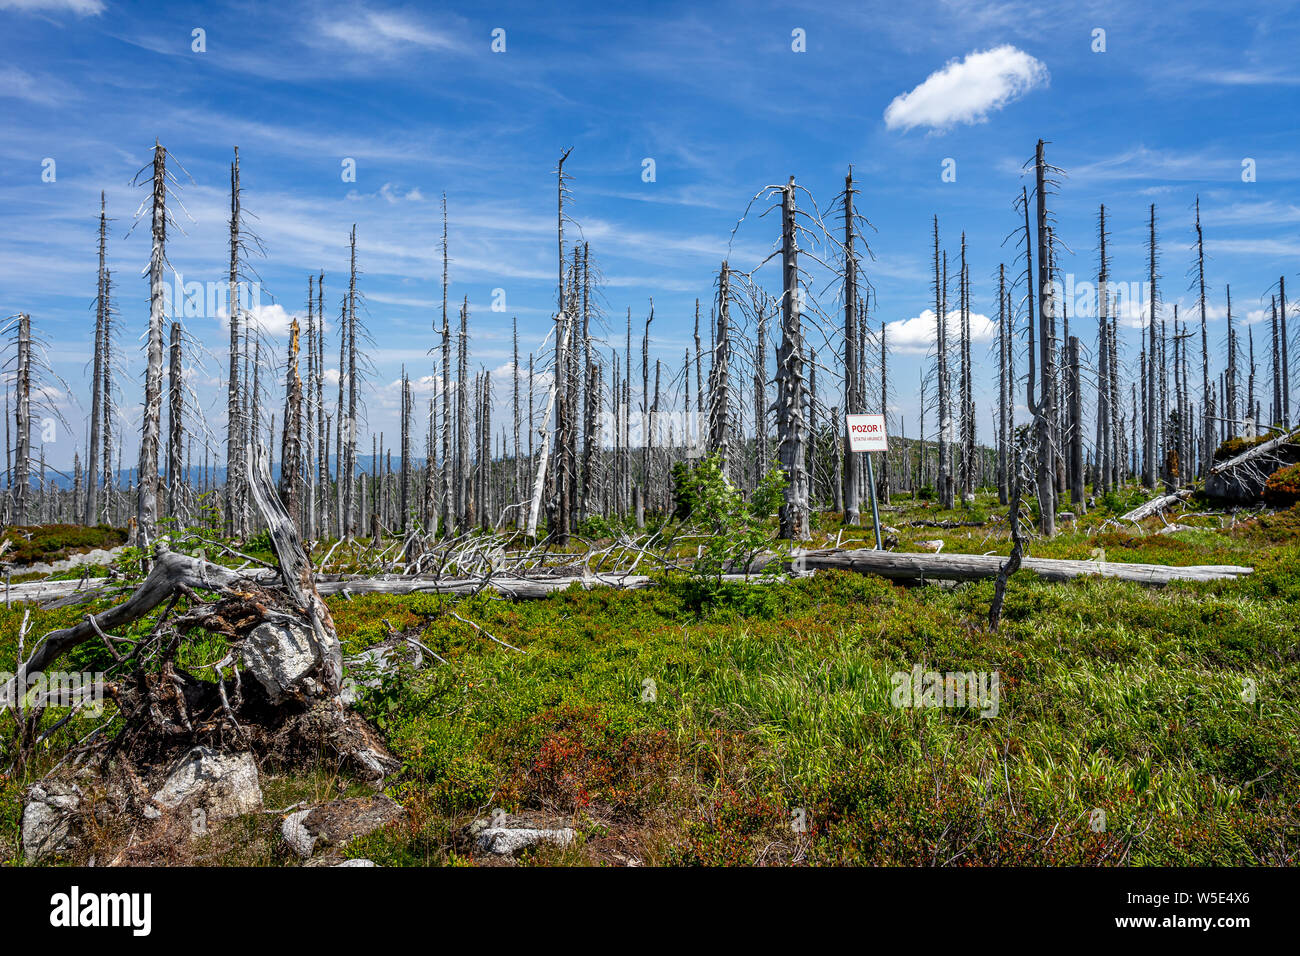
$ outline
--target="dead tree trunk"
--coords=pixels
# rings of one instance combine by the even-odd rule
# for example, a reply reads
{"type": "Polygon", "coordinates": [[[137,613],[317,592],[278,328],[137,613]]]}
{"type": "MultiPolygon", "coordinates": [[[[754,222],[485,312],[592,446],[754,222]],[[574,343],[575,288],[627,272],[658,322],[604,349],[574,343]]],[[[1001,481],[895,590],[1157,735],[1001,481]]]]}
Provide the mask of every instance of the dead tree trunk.
{"type": "Polygon", "coordinates": [[[182,457],[184,437],[183,411],[184,407],[184,385],[182,359],[182,328],[180,322],[172,321],[170,329],[168,388],[169,406],[167,452],[167,510],[169,515],[178,522],[178,526],[183,526],[183,489],[186,481],[182,457]]]}
{"type": "Polygon", "coordinates": [[[100,479],[100,461],[101,427],[104,411],[103,381],[104,371],[105,304],[106,252],[107,220],[105,208],[105,195],[101,191],[101,208],[98,249],[99,261],[96,306],[96,318],[92,381],[92,400],[84,518],[85,525],[93,525],[99,523],[99,509],[98,486],[100,479]]]}
{"type": "Polygon", "coordinates": [[[164,268],[166,260],[166,150],[156,143],[154,152],[152,186],[152,249],[150,265],[151,307],[146,349],[146,369],[137,489],[137,519],[141,547],[147,552],[156,534],[158,518],[159,453],[162,388],[163,330],[165,305],[164,268]]]}
{"type": "Polygon", "coordinates": [[[1071,502],[1077,508],[1082,508],[1084,503],[1083,426],[1080,390],[1081,381],[1080,370],[1079,342],[1077,336],[1070,336],[1068,344],[1068,364],[1069,374],[1067,386],[1070,466],[1069,470],[1071,502]]]}
{"type": "Polygon", "coordinates": [[[730,287],[728,263],[724,259],[719,272],[718,302],[716,316],[716,337],[709,384],[709,433],[708,452],[721,456],[724,473],[731,473],[728,444],[730,395],[729,388],[730,337],[730,287]]]}
{"type": "Polygon", "coordinates": [[[286,373],[286,393],[283,423],[280,485],[280,494],[288,514],[292,518],[296,530],[300,525],[302,482],[302,384],[299,372],[299,340],[300,330],[296,317],[290,323],[289,352],[286,373]]]}
{"type": "MultiPolygon", "coordinates": [[[[844,283],[845,414],[858,414],[862,412],[863,384],[858,378],[859,364],[858,350],[860,338],[857,323],[857,265],[854,246],[853,197],[855,193],[851,167],[845,178],[844,207],[845,224],[844,243],[845,270],[844,283]]],[[[848,525],[857,525],[860,520],[859,492],[861,487],[859,455],[850,449],[846,422],[844,430],[844,519],[848,525]]]]}
{"type": "Polygon", "coordinates": [[[450,527],[452,518],[451,511],[454,505],[451,436],[451,395],[450,391],[451,353],[451,335],[448,311],[448,240],[446,196],[444,192],[442,199],[443,227],[442,245],[443,261],[442,284],[442,343],[441,347],[442,359],[441,399],[443,420],[441,437],[442,453],[442,494],[441,523],[444,530],[450,527]]]}
{"type": "Polygon", "coordinates": [[[346,422],[344,476],[344,534],[350,537],[356,533],[357,521],[357,511],[354,499],[354,483],[356,478],[358,426],[357,406],[358,402],[358,389],[356,359],[356,228],[354,223],[350,235],[350,260],[349,283],[346,307],[346,324],[348,403],[346,422]]]}
{"type": "Polygon", "coordinates": [[[1158,428],[1156,378],[1158,296],[1156,267],[1157,259],[1155,203],[1150,205],[1148,245],[1148,329],[1145,424],[1145,442],[1143,476],[1143,484],[1149,488],[1154,487],[1157,455],[1158,428]]]}
{"type": "Polygon", "coordinates": [[[227,402],[227,439],[225,519],[227,537],[244,537],[247,532],[245,501],[242,486],[244,467],[240,457],[244,448],[240,376],[241,308],[239,288],[240,210],[239,149],[235,146],[235,156],[231,166],[231,199],[229,284],[228,288],[230,335],[230,365],[227,402]]]}
{"type": "Polygon", "coordinates": [[[801,280],[799,275],[795,191],[795,181],[792,175],[786,186],[782,188],[782,337],[777,356],[777,373],[778,457],[787,479],[783,503],[779,511],[779,537],[789,540],[802,540],[808,536],[810,519],[809,484],[806,466],[806,422],[804,408],[804,395],[801,280]]]}
{"type": "Polygon", "coordinates": [[[16,442],[13,473],[14,519],[18,525],[28,525],[28,501],[30,494],[30,480],[29,476],[31,416],[30,405],[31,377],[31,327],[29,314],[23,312],[18,319],[17,336],[16,395],[16,442]]]}
{"type": "Polygon", "coordinates": [[[468,526],[467,512],[469,504],[470,456],[469,390],[468,351],[468,300],[467,295],[462,301],[457,346],[457,392],[456,437],[457,441],[456,456],[456,520],[458,530],[465,530],[468,526]]]}
{"type": "Polygon", "coordinates": [[[1055,347],[1051,337],[1054,314],[1054,297],[1051,287],[1051,270],[1046,201],[1046,166],[1043,141],[1039,139],[1036,152],[1036,172],[1037,252],[1040,335],[1040,405],[1035,411],[1037,443],[1037,491],[1039,502],[1041,534],[1049,538],[1055,534],[1055,491],[1053,469],[1056,451],[1052,444],[1051,424],[1055,416],[1055,347]]]}
{"type": "Polygon", "coordinates": [[[950,509],[954,506],[953,485],[949,467],[952,424],[947,356],[947,323],[946,319],[947,291],[946,263],[941,272],[937,214],[934,218],[934,280],[936,335],[936,376],[938,427],[937,491],[941,508],[950,509]]]}
{"type": "Polygon", "coordinates": [[[400,451],[400,513],[398,524],[403,535],[410,531],[411,504],[410,496],[412,475],[411,470],[411,428],[413,412],[413,404],[410,380],[403,366],[402,377],[402,393],[400,451]]]}

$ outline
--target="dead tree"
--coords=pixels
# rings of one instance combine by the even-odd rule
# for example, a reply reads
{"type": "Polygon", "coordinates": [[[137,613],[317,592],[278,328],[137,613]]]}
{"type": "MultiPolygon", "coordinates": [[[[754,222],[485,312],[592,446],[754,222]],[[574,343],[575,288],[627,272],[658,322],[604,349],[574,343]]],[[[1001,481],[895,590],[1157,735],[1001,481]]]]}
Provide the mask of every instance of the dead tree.
{"type": "Polygon", "coordinates": [[[451,370],[451,336],[448,311],[448,240],[446,194],[442,198],[443,228],[442,245],[443,261],[442,284],[442,324],[441,331],[442,377],[440,382],[443,421],[441,438],[442,450],[442,497],[441,524],[444,529],[451,527],[451,510],[454,506],[453,475],[451,441],[451,396],[450,392],[451,370]]]}
{"type": "Polygon", "coordinates": [[[948,364],[947,321],[947,291],[946,258],[941,272],[940,244],[937,214],[934,218],[934,280],[936,339],[936,373],[938,432],[937,439],[938,455],[937,488],[941,508],[950,509],[954,506],[953,482],[950,472],[950,442],[952,430],[951,399],[948,364]]]}
{"type": "Polygon", "coordinates": [[[1010,501],[1008,438],[1009,413],[1008,408],[1012,395],[1013,383],[1009,380],[1010,324],[1010,311],[1008,307],[1005,271],[1005,264],[999,264],[998,319],[998,375],[999,391],[997,457],[997,481],[999,504],[1006,504],[1010,501]]]}
{"type": "Polygon", "coordinates": [[[184,435],[183,411],[184,407],[184,390],[182,340],[182,329],[180,321],[172,321],[170,328],[168,386],[169,404],[167,450],[167,513],[180,522],[182,517],[182,489],[185,482],[182,454],[184,435]]]}
{"type": "Polygon", "coordinates": [[[1157,323],[1158,309],[1156,219],[1155,204],[1151,203],[1150,210],[1148,244],[1148,328],[1146,386],[1145,390],[1146,406],[1144,413],[1145,439],[1143,474],[1143,484],[1148,488],[1154,488],[1157,455],[1158,427],[1155,363],[1157,348],[1157,323]]]}
{"type": "Polygon", "coordinates": [[[148,576],[125,601],[48,634],[3,689],[8,699],[30,684],[29,676],[46,670],[61,656],[86,641],[101,640],[164,606],[164,613],[124,666],[133,669],[111,688],[121,721],[104,749],[138,777],[172,765],[178,756],[198,744],[222,749],[234,745],[282,763],[317,761],[323,751],[363,778],[379,780],[399,766],[374,731],[343,705],[342,654],[332,618],[318,588],[296,528],[275,493],[264,449],[247,448],[243,459],[251,464],[244,480],[269,532],[277,567],[245,572],[161,548],[148,576]],[[221,636],[231,652],[216,665],[217,682],[200,681],[174,666],[175,651],[195,630],[221,636]],[[224,671],[241,660],[252,680],[234,680],[232,697],[224,671]],[[145,669],[141,662],[153,655],[162,666],[145,669]]]}
{"type": "Polygon", "coordinates": [[[286,375],[285,403],[283,422],[280,485],[280,494],[288,514],[297,528],[301,527],[300,520],[302,497],[302,478],[303,458],[301,442],[303,393],[302,382],[299,371],[300,328],[296,317],[291,320],[286,375]]]}
{"type": "Polygon", "coordinates": [[[304,462],[305,502],[303,525],[306,539],[310,541],[318,538],[317,521],[317,484],[318,470],[317,463],[324,450],[317,446],[316,414],[316,383],[319,375],[318,358],[318,333],[314,305],[314,276],[309,276],[309,289],[307,299],[308,318],[307,335],[308,367],[305,390],[304,411],[304,462]]]}
{"type": "Polygon", "coordinates": [[[470,525],[468,516],[470,487],[470,452],[471,442],[469,418],[468,323],[468,297],[465,296],[459,313],[460,319],[457,344],[456,425],[456,521],[458,530],[464,530],[470,525]]]}
{"type": "Polygon", "coordinates": [[[1037,446],[1037,469],[1036,480],[1040,517],[1040,532],[1047,537],[1055,535],[1055,492],[1054,472],[1055,451],[1052,439],[1052,423],[1056,416],[1055,396],[1056,392],[1055,348],[1053,340],[1055,300],[1051,287],[1051,258],[1046,197],[1048,166],[1044,157],[1044,143],[1039,139],[1035,156],[1039,314],[1040,328],[1039,332],[1040,398],[1038,407],[1031,410],[1035,413],[1037,446]]]}
{"type": "Polygon", "coordinates": [[[15,523],[22,525],[28,524],[28,499],[30,495],[30,481],[29,474],[30,458],[32,354],[32,343],[30,315],[23,313],[18,316],[16,331],[16,373],[15,377],[16,405],[14,466],[12,472],[12,484],[14,499],[13,515],[15,523]]]}
{"type": "Polygon", "coordinates": [[[555,525],[551,530],[559,544],[567,544],[570,528],[570,498],[568,482],[574,477],[569,473],[569,443],[572,436],[571,409],[569,405],[569,353],[573,321],[566,300],[564,227],[565,219],[564,205],[568,190],[564,164],[572,151],[571,147],[563,152],[556,166],[557,186],[557,304],[553,377],[554,406],[555,456],[552,505],[555,517],[555,525]]]}
{"type": "Polygon", "coordinates": [[[1284,426],[1289,428],[1291,421],[1289,411],[1290,392],[1289,387],[1289,357],[1290,353],[1289,338],[1287,327],[1287,302],[1285,292],[1285,275],[1280,275],[1278,286],[1278,302],[1279,332],[1280,338],[1279,349],[1281,361],[1281,420],[1284,426]]]}
{"type": "Polygon", "coordinates": [[[411,503],[410,499],[412,475],[411,468],[411,429],[413,410],[413,402],[410,380],[403,365],[402,371],[400,473],[399,483],[400,493],[400,512],[398,524],[403,535],[409,534],[411,518],[411,503]]]}
{"type": "Polygon", "coordinates": [[[241,213],[238,147],[235,147],[231,171],[231,210],[230,224],[229,303],[228,316],[230,324],[230,365],[227,402],[227,441],[225,519],[227,537],[243,537],[247,531],[245,497],[242,487],[242,477],[245,471],[240,456],[245,446],[244,425],[242,417],[240,372],[241,308],[239,289],[239,278],[241,213]]]}
{"type": "Polygon", "coordinates": [[[152,247],[149,272],[150,290],[150,316],[146,344],[146,368],[137,487],[137,520],[141,547],[147,552],[156,535],[158,518],[160,420],[162,397],[163,330],[165,312],[165,290],[163,274],[166,263],[166,196],[167,192],[166,149],[156,142],[152,167],[151,227],[152,247]]]}
{"type": "Polygon", "coordinates": [[[777,407],[778,457],[787,479],[783,503],[779,511],[779,534],[782,539],[801,540],[808,536],[810,519],[809,478],[806,467],[807,426],[804,408],[804,350],[802,330],[803,297],[798,264],[799,253],[795,178],[791,176],[786,186],[779,187],[782,204],[782,299],[781,304],[782,336],[777,353],[777,407]]]}
{"type": "Polygon", "coordinates": [[[1069,474],[1071,502],[1077,508],[1082,508],[1084,503],[1083,428],[1080,388],[1081,384],[1079,342],[1077,336],[1069,336],[1067,348],[1068,374],[1066,391],[1068,411],[1069,474]]]}
{"type": "Polygon", "coordinates": [[[709,454],[720,454],[725,474],[731,471],[729,456],[730,368],[731,350],[730,331],[730,280],[728,263],[725,259],[721,265],[718,282],[718,296],[716,314],[716,335],[709,381],[709,427],[708,448],[709,454]]]}
{"type": "Polygon", "coordinates": [[[356,337],[357,328],[356,305],[357,292],[356,247],[356,227],[353,223],[349,241],[350,249],[349,282],[346,304],[345,336],[347,349],[347,398],[348,402],[345,433],[343,490],[344,536],[352,537],[357,531],[357,512],[354,500],[354,483],[356,479],[358,426],[358,393],[356,337]]]}
{"type": "Polygon", "coordinates": [[[101,190],[101,210],[99,222],[98,257],[98,273],[92,383],[92,402],[87,467],[86,495],[83,522],[89,526],[99,523],[100,446],[102,439],[101,431],[105,405],[104,384],[106,305],[106,264],[107,219],[104,194],[101,190]]]}
{"type": "MultiPolygon", "coordinates": [[[[854,186],[851,167],[846,175],[843,199],[844,227],[844,276],[843,280],[844,318],[845,414],[860,414],[863,410],[863,385],[858,376],[860,364],[858,352],[860,337],[857,325],[857,264],[854,246],[855,233],[853,211],[854,186]]],[[[859,455],[850,450],[846,423],[845,427],[844,496],[844,516],[846,524],[855,525],[860,521],[859,495],[861,484],[859,455]]]]}
{"type": "Polygon", "coordinates": [[[1214,412],[1211,403],[1208,350],[1208,336],[1204,266],[1203,233],[1199,213],[1199,194],[1195,203],[1195,222],[1197,257],[1198,302],[1200,315],[1202,355],[1202,399],[1203,403],[1201,447],[1200,461],[1202,474],[1206,473],[1212,464],[1215,445],[1213,438],[1214,420],[1214,412]]]}

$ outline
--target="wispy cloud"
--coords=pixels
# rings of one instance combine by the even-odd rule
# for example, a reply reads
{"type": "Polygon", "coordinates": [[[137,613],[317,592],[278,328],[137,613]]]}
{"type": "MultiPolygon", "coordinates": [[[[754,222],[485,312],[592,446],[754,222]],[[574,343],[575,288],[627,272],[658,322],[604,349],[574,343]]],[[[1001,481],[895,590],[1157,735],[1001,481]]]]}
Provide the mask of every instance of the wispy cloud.
{"type": "Polygon", "coordinates": [[[459,48],[459,42],[450,35],[433,29],[411,15],[397,11],[369,10],[362,8],[345,8],[325,16],[317,21],[317,28],[322,37],[370,55],[391,54],[412,47],[433,50],[453,51],[459,48]]]}
{"type": "Polygon", "coordinates": [[[0,10],[10,10],[27,13],[73,13],[80,17],[97,16],[104,11],[104,3],[100,0],[0,0],[0,10]]]}
{"type": "Polygon", "coordinates": [[[15,66],[0,67],[0,97],[23,100],[41,106],[57,106],[69,96],[70,92],[65,84],[44,78],[37,78],[15,66]]]}

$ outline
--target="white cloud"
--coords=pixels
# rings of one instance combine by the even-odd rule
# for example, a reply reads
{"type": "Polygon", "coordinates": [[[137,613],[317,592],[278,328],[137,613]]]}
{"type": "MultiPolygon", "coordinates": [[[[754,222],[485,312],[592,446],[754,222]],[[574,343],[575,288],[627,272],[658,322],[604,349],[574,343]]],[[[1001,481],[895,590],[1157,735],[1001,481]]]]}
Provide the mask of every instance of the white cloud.
{"type": "Polygon", "coordinates": [[[259,305],[255,306],[247,313],[263,334],[275,338],[287,338],[292,320],[294,316],[287,312],[278,302],[263,306],[259,305]]]}
{"type": "MultiPolygon", "coordinates": [[[[58,106],[68,95],[69,91],[65,85],[45,78],[39,79],[18,68],[11,66],[0,68],[0,97],[18,99],[44,106],[58,106]]],[[[0,0],[1,7],[5,0],[0,0]]]]}
{"type": "Polygon", "coordinates": [[[1050,77],[1044,63],[1009,44],[989,50],[971,53],[961,60],[953,59],[911,91],[895,97],[884,112],[886,127],[892,130],[907,130],[920,126],[943,130],[961,123],[972,124],[986,122],[989,113],[1000,109],[1037,87],[1048,84],[1050,77]]]}
{"type": "MultiPolygon", "coordinates": [[[[892,353],[913,355],[924,355],[934,347],[936,341],[937,325],[934,311],[926,309],[919,316],[887,323],[886,331],[886,345],[892,353]]],[[[976,343],[988,343],[996,335],[997,322],[982,314],[970,313],[971,342],[976,343]]],[[[952,310],[947,315],[946,325],[949,342],[955,344],[959,338],[961,326],[960,310],[952,310]]]]}
{"type": "Polygon", "coordinates": [[[0,10],[14,10],[26,13],[51,13],[72,12],[79,16],[97,16],[103,12],[104,6],[102,0],[0,0],[0,10]]]}
{"type": "Polygon", "coordinates": [[[396,47],[409,45],[427,49],[453,50],[457,45],[450,37],[429,29],[417,20],[398,12],[366,10],[362,9],[348,16],[335,16],[319,22],[320,33],[327,38],[351,47],[360,52],[370,54],[392,53],[396,47]]]}

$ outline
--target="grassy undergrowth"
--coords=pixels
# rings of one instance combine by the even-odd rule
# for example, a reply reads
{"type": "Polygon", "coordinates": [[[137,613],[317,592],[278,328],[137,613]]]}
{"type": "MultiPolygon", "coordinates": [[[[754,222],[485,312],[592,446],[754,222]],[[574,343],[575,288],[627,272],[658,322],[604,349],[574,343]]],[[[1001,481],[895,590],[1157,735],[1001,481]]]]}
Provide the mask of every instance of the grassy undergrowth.
{"type": "MultiPolygon", "coordinates": [[[[1296,687],[1300,677],[1300,514],[1286,512],[1226,527],[1218,518],[1170,535],[1098,529],[1098,517],[1030,549],[1034,555],[1085,558],[1101,547],[1110,561],[1247,564],[1258,570],[1242,580],[1151,589],[1098,577],[1051,585],[1023,573],[1013,580],[999,632],[984,627],[993,583],[906,589],[876,578],[839,573],[749,588],[722,586],[706,602],[682,583],[642,591],[572,590],[535,602],[370,595],[329,601],[345,649],[354,653],[397,632],[413,634],[450,664],[392,675],[360,704],[404,763],[388,791],[409,809],[407,822],[357,842],[347,852],[386,865],[477,863],[460,836],[464,824],[495,809],[540,813],[578,828],[575,846],[532,852],[523,863],[770,864],[1290,864],[1300,840],[1300,712],[1296,687]],[[926,671],[999,673],[999,711],[987,719],[972,707],[911,709],[891,703],[891,676],[919,665],[926,671]],[[506,649],[450,615],[450,609],[525,652],[506,649]]],[[[264,819],[242,823],[229,851],[205,850],[204,862],[290,863],[264,819]]],[[[1005,552],[1005,541],[983,528],[937,529],[899,528],[906,539],[944,538],[946,551],[1005,552]]],[[[0,786],[0,854],[16,856],[22,779],[0,786]]],[[[13,659],[20,611],[0,611],[0,659],[13,659]]],[[[37,633],[85,614],[73,609],[32,612],[37,633]]],[[[216,643],[188,650],[191,667],[220,657],[216,643]]],[[[310,783],[277,782],[286,804],[310,783]]],[[[70,739],[61,733],[50,744],[52,756],[70,739]]]]}

